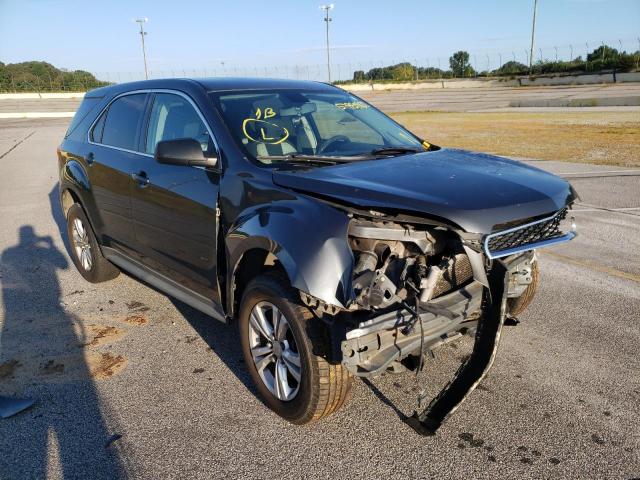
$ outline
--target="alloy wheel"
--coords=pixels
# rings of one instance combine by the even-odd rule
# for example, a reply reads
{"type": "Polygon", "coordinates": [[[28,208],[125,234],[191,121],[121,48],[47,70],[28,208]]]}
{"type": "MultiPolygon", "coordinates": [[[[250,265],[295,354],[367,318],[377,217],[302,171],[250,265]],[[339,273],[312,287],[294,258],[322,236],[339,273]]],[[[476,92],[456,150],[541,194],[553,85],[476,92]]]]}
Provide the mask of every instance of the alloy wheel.
{"type": "Polygon", "coordinates": [[[79,218],[75,218],[73,221],[73,232],[72,239],[75,253],[85,271],[90,271],[93,265],[93,260],[89,238],[87,229],[79,218]]]}
{"type": "Polygon", "coordinates": [[[270,392],[281,401],[291,401],[299,391],[302,376],[300,356],[293,332],[285,316],[276,306],[269,302],[263,301],[254,306],[249,317],[249,344],[254,364],[261,379],[270,392]]]}

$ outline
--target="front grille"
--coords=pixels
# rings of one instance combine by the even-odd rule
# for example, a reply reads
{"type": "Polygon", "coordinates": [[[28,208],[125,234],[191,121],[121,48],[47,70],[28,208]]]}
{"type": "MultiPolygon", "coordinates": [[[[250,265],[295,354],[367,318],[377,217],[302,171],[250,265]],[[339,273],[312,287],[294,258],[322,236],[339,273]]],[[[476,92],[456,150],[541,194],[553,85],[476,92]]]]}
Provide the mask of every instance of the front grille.
{"type": "Polygon", "coordinates": [[[489,236],[486,245],[487,251],[494,255],[502,251],[520,247],[546,240],[562,237],[565,233],[561,231],[560,224],[567,216],[567,208],[565,207],[549,218],[510,229],[502,233],[498,232],[489,236]]]}

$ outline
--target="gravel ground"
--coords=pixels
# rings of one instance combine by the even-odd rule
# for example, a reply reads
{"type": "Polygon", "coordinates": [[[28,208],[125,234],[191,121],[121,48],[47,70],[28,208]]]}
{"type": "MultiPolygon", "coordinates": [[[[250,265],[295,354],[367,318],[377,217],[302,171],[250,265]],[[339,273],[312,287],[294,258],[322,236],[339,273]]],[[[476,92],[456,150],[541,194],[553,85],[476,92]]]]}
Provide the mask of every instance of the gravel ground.
{"type": "MultiPolygon", "coordinates": [[[[242,362],[234,326],[223,325],[125,275],[99,286],[84,282],[69,260],[60,231],[64,224],[57,205],[55,148],[65,131],[66,121],[0,122],[0,284],[0,395],[32,396],[38,400],[32,409],[0,422],[0,478],[302,478],[613,478],[626,479],[640,476],[640,361],[637,353],[640,337],[640,203],[638,177],[607,177],[573,180],[583,199],[575,212],[581,235],[569,245],[544,251],[540,256],[543,282],[538,296],[517,327],[506,329],[496,363],[487,379],[433,439],[418,437],[400,418],[412,412],[415,388],[412,375],[384,376],[371,382],[356,380],[351,401],[341,411],[317,425],[298,427],[284,422],[259,402],[242,362]]],[[[447,381],[472,344],[467,340],[441,349],[423,377],[433,394],[447,381]]],[[[600,170],[591,165],[533,161],[537,166],[559,172],[600,170]]]]}

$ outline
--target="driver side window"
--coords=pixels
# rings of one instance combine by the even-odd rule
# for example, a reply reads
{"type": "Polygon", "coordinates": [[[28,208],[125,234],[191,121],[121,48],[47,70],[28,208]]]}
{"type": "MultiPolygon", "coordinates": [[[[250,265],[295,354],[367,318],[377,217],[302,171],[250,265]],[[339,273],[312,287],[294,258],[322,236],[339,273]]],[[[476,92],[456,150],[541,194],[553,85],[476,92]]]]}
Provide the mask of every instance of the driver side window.
{"type": "Polygon", "coordinates": [[[205,154],[212,152],[213,148],[207,128],[194,108],[186,99],[179,95],[168,93],[156,93],[149,120],[146,139],[145,153],[154,154],[158,142],[166,140],[185,138],[191,138],[197,140],[205,154]]]}

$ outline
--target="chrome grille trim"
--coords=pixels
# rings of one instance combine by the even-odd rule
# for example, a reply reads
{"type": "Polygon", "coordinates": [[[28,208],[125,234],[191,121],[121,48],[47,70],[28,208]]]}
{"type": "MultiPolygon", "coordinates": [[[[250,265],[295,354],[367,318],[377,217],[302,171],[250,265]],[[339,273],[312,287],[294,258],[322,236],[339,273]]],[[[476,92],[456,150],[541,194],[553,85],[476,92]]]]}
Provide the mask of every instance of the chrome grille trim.
{"type": "Polygon", "coordinates": [[[575,230],[575,225],[572,218],[572,230],[564,234],[559,228],[559,223],[566,217],[568,210],[567,206],[551,216],[532,222],[490,234],[485,237],[483,243],[483,248],[486,255],[489,259],[500,258],[527,251],[566,242],[572,240],[577,234],[575,230]],[[514,233],[520,233],[520,236],[529,237],[534,237],[535,239],[529,242],[525,241],[521,243],[511,241],[507,238],[514,233]],[[512,244],[505,248],[491,249],[491,242],[501,237],[506,237],[502,243],[512,244]],[[550,228],[550,235],[544,232],[550,228]],[[526,232],[526,230],[531,230],[531,232],[526,232]]]}

